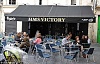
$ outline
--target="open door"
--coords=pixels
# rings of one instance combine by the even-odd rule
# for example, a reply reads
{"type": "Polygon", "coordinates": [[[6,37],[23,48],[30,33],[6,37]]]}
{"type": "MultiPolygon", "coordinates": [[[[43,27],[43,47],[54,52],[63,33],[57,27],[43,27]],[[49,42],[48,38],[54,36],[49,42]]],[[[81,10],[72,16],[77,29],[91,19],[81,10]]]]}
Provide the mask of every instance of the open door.
{"type": "Polygon", "coordinates": [[[100,43],[100,16],[98,16],[98,26],[97,37],[97,42],[100,43]]]}

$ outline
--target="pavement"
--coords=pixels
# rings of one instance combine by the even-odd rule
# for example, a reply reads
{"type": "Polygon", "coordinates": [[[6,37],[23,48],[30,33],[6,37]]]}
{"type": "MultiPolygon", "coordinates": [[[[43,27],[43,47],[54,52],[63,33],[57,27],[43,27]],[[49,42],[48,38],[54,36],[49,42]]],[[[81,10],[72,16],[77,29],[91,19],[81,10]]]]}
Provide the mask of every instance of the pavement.
{"type": "MultiPolygon", "coordinates": [[[[62,57],[62,62],[61,60],[61,56],[59,56],[59,53],[52,54],[54,55],[50,57],[52,58],[48,58],[47,61],[45,61],[43,64],[46,64],[46,63],[47,62],[47,64],[94,64],[100,64],[100,44],[96,43],[92,43],[91,46],[92,47],[96,48],[94,50],[93,56],[94,55],[95,62],[93,61],[93,57],[91,55],[88,63],[86,60],[86,58],[79,58],[79,61],[78,62],[72,61],[72,63],[70,61],[63,58],[62,57]]],[[[24,62],[24,64],[42,64],[42,63],[43,59],[41,58],[40,58],[37,63],[36,59],[36,55],[32,54],[34,55],[30,55],[29,53],[28,57],[24,62]]]]}
{"type": "MultiPolygon", "coordinates": [[[[59,56],[59,53],[58,53],[52,54],[54,55],[49,58],[45,60],[47,61],[44,61],[44,63],[42,63],[43,59],[44,58],[39,58],[37,62],[37,59],[35,54],[30,54],[29,52],[28,56],[24,57],[25,59],[24,58],[23,62],[25,64],[100,64],[100,44],[96,43],[92,43],[91,46],[92,47],[96,48],[94,50],[93,56],[94,54],[95,62],[93,62],[93,59],[91,55],[88,63],[86,60],[86,58],[79,58],[78,62],[72,61],[71,63],[70,61],[65,59],[61,56],[59,56]],[[61,62],[61,60],[62,60],[62,61],[61,62]]],[[[0,58],[1,58],[1,57],[0,56],[0,58]]]]}

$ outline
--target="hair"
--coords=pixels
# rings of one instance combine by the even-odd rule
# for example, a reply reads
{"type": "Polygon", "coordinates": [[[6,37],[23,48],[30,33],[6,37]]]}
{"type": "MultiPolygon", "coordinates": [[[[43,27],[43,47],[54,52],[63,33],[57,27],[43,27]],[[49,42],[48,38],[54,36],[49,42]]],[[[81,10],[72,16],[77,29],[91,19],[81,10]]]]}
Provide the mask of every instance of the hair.
{"type": "Polygon", "coordinates": [[[21,37],[21,33],[19,33],[21,32],[17,33],[17,37],[21,37]]]}
{"type": "Polygon", "coordinates": [[[79,38],[79,36],[76,36],[75,39],[79,38]]]}
{"type": "Polygon", "coordinates": [[[85,35],[82,35],[82,40],[84,36],[84,40],[85,39],[85,35]]]}

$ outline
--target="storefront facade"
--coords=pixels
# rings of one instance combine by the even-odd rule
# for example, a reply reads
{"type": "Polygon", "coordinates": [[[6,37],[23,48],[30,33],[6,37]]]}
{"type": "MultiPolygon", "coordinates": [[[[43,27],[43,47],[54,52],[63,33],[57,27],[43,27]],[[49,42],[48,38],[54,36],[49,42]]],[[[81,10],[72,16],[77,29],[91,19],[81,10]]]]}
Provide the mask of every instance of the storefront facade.
{"type": "Polygon", "coordinates": [[[36,31],[38,30],[44,35],[64,35],[68,33],[68,32],[72,32],[74,36],[81,34],[80,35],[86,34],[84,35],[88,35],[88,23],[94,23],[95,21],[95,17],[92,11],[90,6],[58,6],[52,5],[54,6],[50,5],[37,6],[31,5],[22,5],[24,6],[19,6],[15,11],[10,14],[6,16],[5,20],[12,21],[22,21],[22,29],[23,33],[24,31],[30,34],[30,37],[33,37],[34,36],[36,31]],[[23,10],[24,8],[24,12],[23,10]]]}

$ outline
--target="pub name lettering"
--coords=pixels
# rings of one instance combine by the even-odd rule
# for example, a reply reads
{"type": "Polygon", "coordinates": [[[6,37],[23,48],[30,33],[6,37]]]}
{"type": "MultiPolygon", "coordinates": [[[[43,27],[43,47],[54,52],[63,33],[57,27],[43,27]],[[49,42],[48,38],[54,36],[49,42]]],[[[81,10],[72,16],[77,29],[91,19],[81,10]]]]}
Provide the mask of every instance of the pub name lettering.
{"type": "Polygon", "coordinates": [[[29,18],[28,21],[36,21],[49,22],[65,22],[65,18],[29,18]]]}

